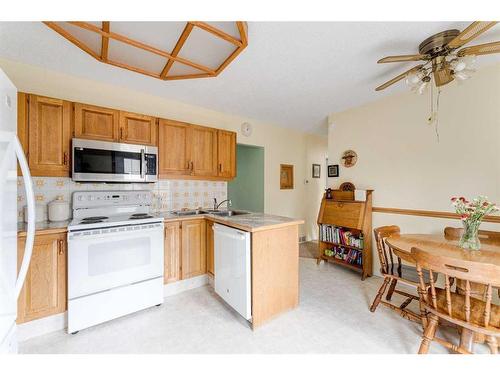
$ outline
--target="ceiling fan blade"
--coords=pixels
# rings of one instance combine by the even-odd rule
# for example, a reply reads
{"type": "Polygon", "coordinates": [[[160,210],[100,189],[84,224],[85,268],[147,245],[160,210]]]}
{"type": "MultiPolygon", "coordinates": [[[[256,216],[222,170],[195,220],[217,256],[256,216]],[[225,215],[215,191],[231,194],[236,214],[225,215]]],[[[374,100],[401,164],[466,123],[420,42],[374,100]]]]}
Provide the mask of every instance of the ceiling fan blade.
{"type": "Polygon", "coordinates": [[[455,49],[460,47],[465,44],[474,39],[492,27],[498,22],[495,21],[475,21],[465,29],[463,31],[447,44],[447,47],[451,49],[455,49]]]}
{"type": "Polygon", "coordinates": [[[377,63],[387,63],[398,62],[413,61],[426,60],[428,57],[428,55],[416,54],[414,55],[408,55],[388,56],[383,58],[377,61],[377,63]]]}
{"type": "Polygon", "coordinates": [[[417,71],[423,67],[423,63],[410,69],[399,75],[379,86],[374,90],[376,91],[380,91],[403,79],[409,74],[414,72],[417,71]]]}
{"type": "Polygon", "coordinates": [[[484,55],[489,54],[500,53],[500,41],[489,43],[488,43],[464,48],[459,51],[458,52],[458,56],[475,55],[484,55]]]}

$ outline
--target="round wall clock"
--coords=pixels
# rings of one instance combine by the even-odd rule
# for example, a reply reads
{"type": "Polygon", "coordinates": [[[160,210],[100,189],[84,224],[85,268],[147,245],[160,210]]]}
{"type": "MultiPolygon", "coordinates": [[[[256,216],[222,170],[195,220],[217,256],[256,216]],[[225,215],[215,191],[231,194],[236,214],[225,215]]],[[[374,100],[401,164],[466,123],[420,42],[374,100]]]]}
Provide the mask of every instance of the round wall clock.
{"type": "Polygon", "coordinates": [[[355,151],[351,150],[347,150],[342,154],[342,158],[343,166],[347,168],[354,166],[356,164],[358,156],[357,155],[355,151]]]}
{"type": "Polygon", "coordinates": [[[251,135],[252,133],[252,125],[250,123],[246,122],[243,122],[241,126],[241,131],[243,135],[247,137],[251,135]]]}

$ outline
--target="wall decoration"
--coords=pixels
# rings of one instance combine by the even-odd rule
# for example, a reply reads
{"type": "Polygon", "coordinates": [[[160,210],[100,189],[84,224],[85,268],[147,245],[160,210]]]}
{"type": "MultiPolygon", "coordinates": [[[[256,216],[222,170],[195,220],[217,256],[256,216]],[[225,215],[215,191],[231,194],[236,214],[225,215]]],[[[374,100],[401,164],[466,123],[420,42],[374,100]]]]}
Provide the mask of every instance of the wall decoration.
{"type": "Polygon", "coordinates": [[[247,122],[245,122],[241,124],[241,131],[243,136],[249,137],[252,133],[252,131],[253,129],[251,124],[247,122]]]}
{"type": "Polygon", "coordinates": [[[339,177],[339,165],[328,165],[328,177],[339,177]]]}
{"type": "Polygon", "coordinates": [[[339,188],[340,191],[350,191],[354,192],[355,190],[355,185],[353,183],[349,182],[345,182],[341,184],[339,188]]]}
{"type": "Polygon", "coordinates": [[[352,150],[347,150],[342,154],[343,166],[347,168],[354,166],[356,163],[358,158],[356,152],[352,150]]]}
{"type": "Polygon", "coordinates": [[[294,172],[293,170],[294,166],[292,165],[285,164],[281,164],[280,167],[280,189],[293,189],[294,187],[294,172]]]}
{"type": "Polygon", "coordinates": [[[312,177],[315,178],[320,178],[321,166],[320,164],[312,164],[312,177]]]}

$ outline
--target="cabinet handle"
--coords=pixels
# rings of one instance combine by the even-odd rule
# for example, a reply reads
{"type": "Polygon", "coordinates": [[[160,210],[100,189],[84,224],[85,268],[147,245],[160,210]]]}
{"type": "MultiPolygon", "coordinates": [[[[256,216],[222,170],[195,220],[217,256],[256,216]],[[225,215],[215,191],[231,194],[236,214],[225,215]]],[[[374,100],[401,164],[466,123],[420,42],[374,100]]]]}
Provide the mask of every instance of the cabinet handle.
{"type": "Polygon", "coordinates": [[[219,171],[222,172],[222,163],[219,163],[219,171]]]}
{"type": "Polygon", "coordinates": [[[190,163],[190,168],[191,174],[193,174],[194,168],[194,164],[192,160],[190,163]]]}
{"type": "Polygon", "coordinates": [[[120,128],[120,139],[123,139],[123,128],[120,128]]]}
{"type": "Polygon", "coordinates": [[[63,154],[63,163],[64,165],[68,165],[68,154],[69,153],[65,152],[63,154]]]}
{"type": "Polygon", "coordinates": [[[64,253],[64,242],[63,240],[59,240],[58,243],[58,251],[59,255],[65,254],[64,253]]]}

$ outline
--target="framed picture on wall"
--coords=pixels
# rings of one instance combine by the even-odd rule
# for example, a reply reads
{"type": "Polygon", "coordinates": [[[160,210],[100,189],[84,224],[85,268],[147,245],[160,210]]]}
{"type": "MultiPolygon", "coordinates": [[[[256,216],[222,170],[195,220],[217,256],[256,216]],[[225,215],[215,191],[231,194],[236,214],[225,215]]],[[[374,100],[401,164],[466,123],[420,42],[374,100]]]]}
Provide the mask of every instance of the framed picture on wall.
{"type": "Polygon", "coordinates": [[[294,180],[293,165],[284,164],[280,164],[280,189],[293,189],[294,187],[294,180]]]}
{"type": "Polygon", "coordinates": [[[328,177],[339,177],[339,165],[328,165],[328,177]]]}
{"type": "Polygon", "coordinates": [[[321,166],[320,164],[312,164],[312,178],[320,178],[321,166]]]}

